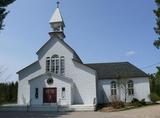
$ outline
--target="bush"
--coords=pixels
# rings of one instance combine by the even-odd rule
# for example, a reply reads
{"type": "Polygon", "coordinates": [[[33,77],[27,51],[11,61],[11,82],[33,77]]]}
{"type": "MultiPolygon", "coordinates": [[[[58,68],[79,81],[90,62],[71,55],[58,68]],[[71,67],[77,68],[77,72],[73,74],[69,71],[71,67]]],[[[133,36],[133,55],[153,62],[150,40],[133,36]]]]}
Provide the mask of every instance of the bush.
{"type": "Polygon", "coordinates": [[[116,109],[119,109],[124,107],[124,102],[120,101],[113,101],[112,103],[111,101],[111,106],[116,109]]]}
{"type": "Polygon", "coordinates": [[[133,100],[131,102],[133,105],[138,107],[146,105],[145,99],[142,99],[140,102],[137,98],[133,98],[133,100]]]}
{"type": "Polygon", "coordinates": [[[116,109],[119,109],[124,107],[124,105],[125,107],[124,102],[122,102],[118,96],[110,96],[110,98],[112,102],[111,101],[111,106],[116,109]]]}
{"type": "Polygon", "coordinates": [[[107,107],[109,105],[107,104],[98,104],[96,108],[97,111],[103,108],[103,107],[107,107]]]}
{"type": "Polygon", "coordinates": [[[156,93],[152,93],[149,95],[152,102],[155,103],[160,100],[160,98],[156,93]]]}
{"type": "Polygon", "coordinates": [[[131,103],[135,103],[140,101],[136,98],[133,98],[131,102],[131,103]]]}
{"type": "Polygon", "coordinates": [[[142,99],[140,102],[143,106],[147,104],[146,103],[145,99],[142,99]]]}

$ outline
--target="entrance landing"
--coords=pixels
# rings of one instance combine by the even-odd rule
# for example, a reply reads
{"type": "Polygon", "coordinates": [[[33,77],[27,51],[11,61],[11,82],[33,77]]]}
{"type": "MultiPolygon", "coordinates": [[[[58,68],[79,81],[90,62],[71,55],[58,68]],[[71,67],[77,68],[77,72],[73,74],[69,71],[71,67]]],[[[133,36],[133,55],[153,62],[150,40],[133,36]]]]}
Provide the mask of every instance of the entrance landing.
{"type": "Polygon", "coordinates": [[[4,106],[0,107],[0,111],[50,111],[54,112],[61,111],[95,111],[96,107],[95,105],[78,105],[62,106],[55,105],[53,106],[48,106],[44,105],[42,106],[4,106]]]}

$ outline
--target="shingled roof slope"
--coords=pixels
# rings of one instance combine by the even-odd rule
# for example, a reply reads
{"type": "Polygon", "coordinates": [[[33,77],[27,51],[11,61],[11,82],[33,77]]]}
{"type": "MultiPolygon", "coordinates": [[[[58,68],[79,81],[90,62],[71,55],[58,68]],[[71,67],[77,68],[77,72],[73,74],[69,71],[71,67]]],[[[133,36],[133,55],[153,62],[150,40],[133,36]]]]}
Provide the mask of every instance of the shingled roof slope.
{"type": "Polygon", "coordinates": [[[135,77],[147,77],[148,75],[144,72],[130,63],[128,62],[117,62],[115,63],[102,63],[88,64],[84,64],[86,65],[97,71],[98,78],[101,79],[112,79],[122,77],[134,78],[135,77]]]}

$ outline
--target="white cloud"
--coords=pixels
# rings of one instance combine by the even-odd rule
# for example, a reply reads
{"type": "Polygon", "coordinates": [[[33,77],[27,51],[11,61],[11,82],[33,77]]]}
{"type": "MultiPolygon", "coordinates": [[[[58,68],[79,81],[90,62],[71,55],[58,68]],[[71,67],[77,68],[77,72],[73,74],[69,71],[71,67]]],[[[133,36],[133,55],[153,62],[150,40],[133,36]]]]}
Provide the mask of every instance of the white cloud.
{"type": "Polygon", "coordinates": [[[134,51],[128,51],[127,53],[126,51],[126,56],[131,56],[136,54],[136,52],[134,51]]]}

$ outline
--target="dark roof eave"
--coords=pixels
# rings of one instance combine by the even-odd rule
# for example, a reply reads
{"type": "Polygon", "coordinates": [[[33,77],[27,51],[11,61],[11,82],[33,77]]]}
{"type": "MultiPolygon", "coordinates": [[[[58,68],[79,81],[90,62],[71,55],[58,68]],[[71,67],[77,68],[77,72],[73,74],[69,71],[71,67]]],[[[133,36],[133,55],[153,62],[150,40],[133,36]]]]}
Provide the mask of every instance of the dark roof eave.
{"type": "Polygon", "coordinates": [[[18,74],[22,71],[29,67],[38,62],[38,61],[39,60],[35,61],[29,65],[23,68],[17,72],[15,73],[18,74]]]}
{"type": "MultiPolygon", "coordinates": [[[[150,77],[147,75],[145,76],[131,76],[127,78],[129,79],[137,78],[144,77],[150,77]]],[[[105,78],[99,78],[99,80],[110,79],[121,79],[117,77],[107,77],[105,78]]]]}

